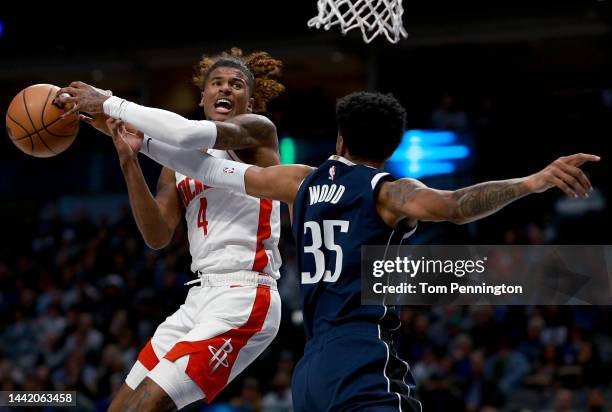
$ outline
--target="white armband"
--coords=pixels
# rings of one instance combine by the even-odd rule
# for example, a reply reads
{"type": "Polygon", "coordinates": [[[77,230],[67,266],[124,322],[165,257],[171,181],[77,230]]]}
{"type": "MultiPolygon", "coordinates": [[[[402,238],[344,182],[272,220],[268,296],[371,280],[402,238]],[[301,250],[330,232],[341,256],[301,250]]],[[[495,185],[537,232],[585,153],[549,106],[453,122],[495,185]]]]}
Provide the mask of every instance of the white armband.
{"type": "Polygon", "coordinates": [[[103,104],[104,113],[111,117],[125,121],[158,141],[180,148],[202,150],[214,147],[217,136],[217,129],[215,123],[211,121],[201,121],[189,120],[175,113],[164,110],[142,106],[112,95],[103,104]]]}
{"type": "Polygon", "coordinates": [[[245,174],[247,169],[253,165],[236,162],[229,160],[216,158],[206,153],[200,151],[183,149],[172,146],[156,140],[146,134],[140,152],[144,154],[160,164],[185,175],[199,180],[212,187],[223,187],[241,193],[246,193],[245,184],[245,174]]]}

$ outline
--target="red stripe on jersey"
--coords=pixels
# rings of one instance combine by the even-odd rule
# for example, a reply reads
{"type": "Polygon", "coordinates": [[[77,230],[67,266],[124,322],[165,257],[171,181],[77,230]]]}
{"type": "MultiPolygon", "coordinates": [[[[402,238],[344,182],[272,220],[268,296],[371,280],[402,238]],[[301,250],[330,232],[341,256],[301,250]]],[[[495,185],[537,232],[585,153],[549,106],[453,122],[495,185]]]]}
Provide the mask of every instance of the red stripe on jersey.
{"type": "Polygon", "coordinates": [[[263,272],[268,263],[268,257],[264,246],[263,241],[271,236],[271,229],[270,220],[273,202],[267,199],[260,199],[260,205],[259,220],[257,234],[257,239],[255,257],[253,265],[253,271],[259,272],[263,272]]]}
{"type": "Polygon", "coordinates": [[[147,370],[151,370],[159,363],[159,359],[155,353],[152,345],[151,338],[140,352],[138,356],[138,361],[140,361],[147,370]]]}
{"type": "Polygon", "coordinates": [[[177,190],[180,196],[182,203],[186,209],[188,205],[190,200],[188,198],[186,192],[187,188],[186,190],[187,179],[184,179],[177,183],[177,190]]]}
{"type": "Polygon", "coordinates": [[[230,330],[220,335],[201,341],[180,341],[166,354],[165,358],[173,362],[185,355],[190,355],[185,373],[201,388],[205,395],[205,402],[210,403],[227,384],[232,369],[240,351],[248,342],[251,337],[262,330],[270,305],[270,287],[265,285],[258,285],[254,302],[247,322],[239,328],[230,330]]]}

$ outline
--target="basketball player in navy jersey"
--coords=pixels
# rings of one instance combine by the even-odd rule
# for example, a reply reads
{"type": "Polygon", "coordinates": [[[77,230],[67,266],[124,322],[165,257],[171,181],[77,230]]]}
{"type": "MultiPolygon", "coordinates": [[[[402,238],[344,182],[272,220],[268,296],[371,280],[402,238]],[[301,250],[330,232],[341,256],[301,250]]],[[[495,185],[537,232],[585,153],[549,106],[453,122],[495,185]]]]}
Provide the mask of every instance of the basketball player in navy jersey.
{"type": "Polygon", "coordinates": [[[572,197],[587,196],[592,184],[578,166],[588,161],[599,161],[599,156],[576,154],[558,159],[539,172],[523,178],[487,182],[453,191],[435,190],[414,179],[395,179],[380,170],[399,144],[405,128],[405,110],[391,95],[359,92],[340,99],[336,107],[338,124],[337,153],[317,168],[301,165],[287,165],[262,168],[210,157],[204,154],[168,145],[158,140],[153,130],[146,136],[129,133],[121,120],[108,120],[114,139],[124,139],[131,146],[166,166],[192,176],[197,176],[209,185],[226,187],[258,197],[282,200],[290,206],[301,274],[301,293],[307,342],[304,355],[295,368],[292,387],[295,411],[420,411],[422,406],[412,395],[413,381],[407,364],[397,356],[390,343],[390,331],[398,327],[399,319],[394,307],[360,305],[360,254],[362,245],[387,244],[396,234],[400,238],[414,231],[418,221],[449,221],[460,224],[474,221],[494,213],[506,205],[529,194],[542,192],[556,186],[572,197]]]}

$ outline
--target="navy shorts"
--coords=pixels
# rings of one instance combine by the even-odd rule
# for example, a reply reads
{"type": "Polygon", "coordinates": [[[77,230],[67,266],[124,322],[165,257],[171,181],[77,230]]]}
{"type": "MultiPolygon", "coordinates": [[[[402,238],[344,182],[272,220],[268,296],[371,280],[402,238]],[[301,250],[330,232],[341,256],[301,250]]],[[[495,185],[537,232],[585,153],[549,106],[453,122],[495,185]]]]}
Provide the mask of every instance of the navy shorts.
{"type": "Polygon", "coordinates": [[[309,341],[306,345],[303,358],[297,363],[293,376],[292,389],[294,412],[343,411],[374,411],[378,412],[395,411],[421,411],[421,404],[413,397],[414,381],[407,364],[396,355],[390,343],[390,336],[376,324],[352,323],[335,327],[330,331],[309,341]]]}

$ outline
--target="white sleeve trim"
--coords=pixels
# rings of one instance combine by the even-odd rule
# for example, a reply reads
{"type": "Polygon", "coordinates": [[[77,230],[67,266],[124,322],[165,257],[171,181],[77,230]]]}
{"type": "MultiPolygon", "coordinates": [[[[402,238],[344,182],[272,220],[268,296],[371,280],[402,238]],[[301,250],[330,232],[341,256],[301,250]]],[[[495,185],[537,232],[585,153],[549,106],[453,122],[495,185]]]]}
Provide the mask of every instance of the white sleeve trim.
{"type": "Polygon", "coordinates": [[[372,190],[374,190],[379,182],[381,178],[390,174],[386,172],[382,172],[377,174],[376,174],[371,181],[372,190]]]}
{"type": "Polygon", "coordinates": [[[245,174],[247,169],[252,165],[214,157],[206,153],[200,151],[183,149],[169,145],[152,138],[146,134],[140,152],[162,165],[182,174],[199,180],[212,187],[223,187],[241,193],[246,194],[245,182],[245,174]]]}

